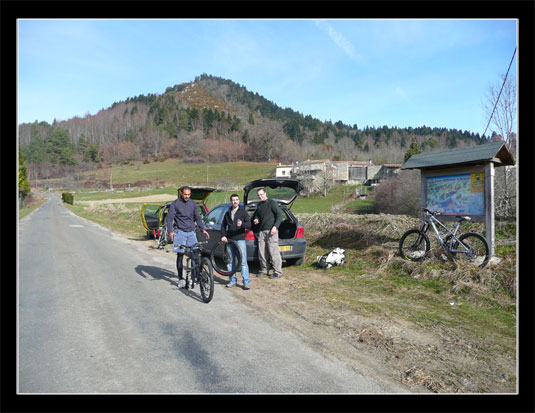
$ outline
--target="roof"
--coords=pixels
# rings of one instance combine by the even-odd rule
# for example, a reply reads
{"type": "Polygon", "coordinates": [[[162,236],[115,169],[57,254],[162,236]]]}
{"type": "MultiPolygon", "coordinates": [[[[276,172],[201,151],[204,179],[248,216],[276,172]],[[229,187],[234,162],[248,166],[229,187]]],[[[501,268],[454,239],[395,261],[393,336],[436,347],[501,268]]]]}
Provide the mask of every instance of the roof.
{"type": "Polygon", "coordinates": [[[371,166],[369,165],[374,166],[374,164],[369,161],[333,161],[334,164],[347,164],[350,166],[371,166]]]}
{"type": "Polygon", "coordinates": [[[513,157],[506,147],[504,142],[494,142],[486,144],[478,145],[474,147],[442,151],[422,153],[411,156],[403,165],[400,169],[418,169],[433,168],[452,165],[451,166],[463,164],[477,164],[483,161],[490,161],[497,162],[499,166],[515,164],[513,157]]]}

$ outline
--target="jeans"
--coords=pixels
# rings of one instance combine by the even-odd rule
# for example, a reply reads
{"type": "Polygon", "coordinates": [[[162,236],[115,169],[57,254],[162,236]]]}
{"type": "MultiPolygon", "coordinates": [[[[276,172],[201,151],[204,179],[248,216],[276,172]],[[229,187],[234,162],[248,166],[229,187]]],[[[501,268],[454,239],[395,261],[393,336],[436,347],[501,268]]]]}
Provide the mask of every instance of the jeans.
{"type": "Polygon", "coordinates": [[[172,251],[176,253],[184,253],[184,249],[176,247],[179,245],[183,245],[190,246],[198,242],[196,236],[195,231],[189,232],[185,232],[175,228],[175,233],[173,241],[173,247],[172,251]]]}
{"type": "MultiPolygon", "coordinates": [[[[244,284],[250,284],[249,271],[247,261],[246,240],[237,240],[233,242],[235,242],[240,249],[242,257],[241,270],[242,278],[244,284]]],[[[229,271],[231,271],[235,262],[236,262],[237,258],[233,250],[229,248],[232,258],[231,263],[228,264],[227,269],[229,271]]],[[[236,283],[237,279],[236,272],[230,276],[230,283],[236,283]]]]}
{"type": "MultiPolygon", "coordinates": [[[[185,251],[183,248],[178,248],[178,245],[183,245],[190,246],[198,242],[197,240],[195,232],[185,232],[177,229],[176,228],[174,232],[173,247],[172,252],[178,253],[176,262],[177,272],[179,280],[183,280],[183,259],[185,251]]],[[[192,252],[194,253],[195,257],[197,257],[198,248],[194,248],[192,252]]]]}

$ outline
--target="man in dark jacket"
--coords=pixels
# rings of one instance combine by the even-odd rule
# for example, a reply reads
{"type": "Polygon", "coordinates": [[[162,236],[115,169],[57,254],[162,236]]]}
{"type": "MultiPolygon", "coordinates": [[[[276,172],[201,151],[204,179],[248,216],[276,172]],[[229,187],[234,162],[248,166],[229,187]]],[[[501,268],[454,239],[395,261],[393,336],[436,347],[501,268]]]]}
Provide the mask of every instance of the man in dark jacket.
{"type": "Polygon", "coordinates": [[[182,288],[186,285],[183,276],[183,263],[184,249],[178,248],[177,245],[184,245],[189,246],[194,245],[197,241],[195,230],[195,222],[208,240],[209,234],[200,216],[197,205],[194,201],[190,199],[191,195],[191,187],[183,187],[179,198],[173,202],[170,206],[167,218],[167,227],[170,240],[174,243],[173,252],[177,252],[177,261],[176,263],[179,281],[177,287],[182,288]]]}
{"type": "Polygon", "coordinates": [[[275,200],[268,198],[264,188],[258,188],[257,193],[260,201],[251,219],[254,225],[259,225],[257,234],[258,244],[258,254],[260,266],[260,271],[257,275],[257,277],[263,276],[268,274],[268,259],[274,271],[270,278],[273,279],[282,277],[282,261],[278,244],[278,228],[282,222],[283,218],[283,213],[275,200]]]}
{"type": "MultiPolygon", "coordinates": [[[[228,239],[234,240],[240,249],[242,257],[241,268],[241,273],[243,281],[243,287],[246,291],[250,289],[249,271],[247,261],[247,254],[245,238],[245,230],[251,228],[251,224],[249,216],[244,207],[240,206],[240,200],[238,195],[232,194],[230,198],[232,204],[224,216],[221,228],[222,242],[228,242],[228,239]]],[[[226,287],[232,287],[236,286],[237,280],[236,272],[230,276],[230,280],[226,287]]],[[[228,271],[232,270],[233,265],[237,259],[231,249],[231,261],[228,265],[228,271]]]]}

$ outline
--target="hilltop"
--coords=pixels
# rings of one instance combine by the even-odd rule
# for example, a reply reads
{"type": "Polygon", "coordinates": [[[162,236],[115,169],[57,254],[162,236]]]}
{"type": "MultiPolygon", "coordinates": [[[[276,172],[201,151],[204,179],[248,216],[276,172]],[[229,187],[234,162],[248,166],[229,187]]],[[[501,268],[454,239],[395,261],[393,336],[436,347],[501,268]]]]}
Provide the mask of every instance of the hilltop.
{"type": "Polygon", "coordinates": [[[342,122],[321,121],[309,115],[304,115],[290,108],[281,108],[277,104],[233,81],[204,74],[192,81],[170,86],[161,94],[157,93],[132,97],[112,104],[94,115],[87,115],[49,124],[45,122],[24,123],[19,126],[19,141],[22,153],[32,173],[38,178],[63,175],[113,164],[144,160],[179,158],[193,162],[226,162],[241,161],[289,163],[306,159],[357,160],[372,161],[376,164],[401,162],[412,141],[417,140],[423,151],[473,146],[487,141],[485,137],[466,131],[422,126],[405,128],[347,125],[342,122]]]}

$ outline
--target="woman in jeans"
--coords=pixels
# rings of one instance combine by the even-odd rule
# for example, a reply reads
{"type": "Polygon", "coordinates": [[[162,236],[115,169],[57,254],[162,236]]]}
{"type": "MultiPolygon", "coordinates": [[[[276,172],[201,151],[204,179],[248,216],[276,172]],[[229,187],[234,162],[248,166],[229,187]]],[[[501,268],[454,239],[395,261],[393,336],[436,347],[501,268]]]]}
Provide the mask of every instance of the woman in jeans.
{"type": "MultiPolygon", "coordinates": [[[[238,195],[232,193],[230,200],[232,204],[224,217],[221,229],[222,236],[221,240],[227,243],[229,239],[234,240],[240,249],[242,257],[241,269],[241,273],[243,281],[243,287],[246,291],[250,289],[250,285],[249,270],[247,262],[247,258],[245,236],[245,230],[251,228],[251,222],[249,216],[244,207],[240,205],[240,200],[238,195]]],[[[236,286],[237,280],[236,272],[230,278],[230,280],[226,287],[232,287],[236,286]]],[[[228,270],[230,271],[237,257],[232,254],[232,261],[228,265],[228,270]]]]}

